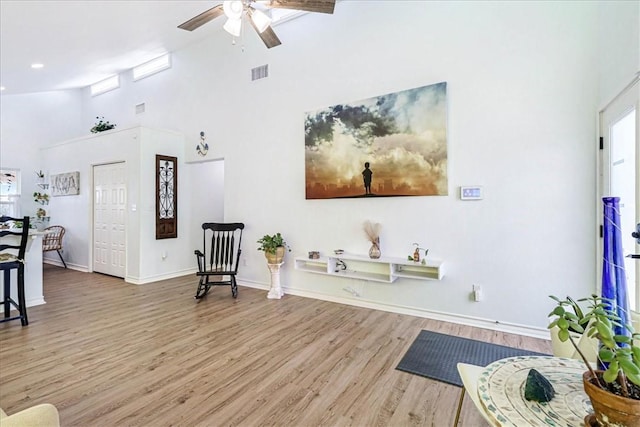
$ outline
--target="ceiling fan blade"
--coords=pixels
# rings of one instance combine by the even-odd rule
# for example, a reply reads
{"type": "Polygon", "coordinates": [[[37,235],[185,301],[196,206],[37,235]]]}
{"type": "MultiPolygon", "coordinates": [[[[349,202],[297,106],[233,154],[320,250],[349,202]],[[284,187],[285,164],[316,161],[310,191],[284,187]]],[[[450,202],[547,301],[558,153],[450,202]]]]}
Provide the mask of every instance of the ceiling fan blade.
{"type": "Polygon", "coordinates": [[[185,30],[192,31],[196,29],[219,16],[224,14],[222,4],[220,4],[200,14],[178,26],[180,28],[185,30]]]}
{"type": "Polygon", "coordinates": [[[310,12],[333,14],[336,0],[270,0],[268,5],[273,8],[291,9],[310,12]]]}
{"type": "Polygon", "coordinates": [[[267,27],[262,33],[259,32],[251,19],[249,21],[256,32],[262,40],[268,49],[278,46],[281,42],[271,27],[271,26],[267,27]]]}
{"type": "Polygon", "coordinates": [[[281,44],[281,42],[271,27],[272,26],[267,26],[261,33],[253,19],[254,10],[250,7],[247,9],[248,21],[265,44],[267,48],[271,48],[277,46],[281,44]]]}

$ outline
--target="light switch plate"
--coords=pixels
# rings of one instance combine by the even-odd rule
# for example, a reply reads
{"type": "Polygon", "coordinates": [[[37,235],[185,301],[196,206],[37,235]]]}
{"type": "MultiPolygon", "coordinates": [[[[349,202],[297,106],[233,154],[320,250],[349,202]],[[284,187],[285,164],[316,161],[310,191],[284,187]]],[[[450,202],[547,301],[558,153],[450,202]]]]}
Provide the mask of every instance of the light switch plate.
{"type": "Polygon", "coordinates": [[[460,186],[460,200],[483,200],[483,190],[482,186],[460,186]]]}

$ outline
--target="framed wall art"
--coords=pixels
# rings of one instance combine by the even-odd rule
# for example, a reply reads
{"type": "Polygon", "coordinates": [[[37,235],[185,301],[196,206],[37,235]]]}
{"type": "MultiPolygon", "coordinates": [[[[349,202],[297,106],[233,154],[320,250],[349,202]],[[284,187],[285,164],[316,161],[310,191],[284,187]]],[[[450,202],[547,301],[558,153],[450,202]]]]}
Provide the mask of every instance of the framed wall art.
{"type": "Polygon", "coordinates": [[[77,171],[75,172],[63,173],[59,174],[51,175],[50,179],[51,191],[52,196],[58,196],[79,195],[79,172],[77,171]]]}
{"type": "Polygon", "coordinates": [[[335,105],[305,114],[305,175],[306,199],[448,195],[447,158],[447,82],[441,83],[415,88],[358,101],[335,105]]]}

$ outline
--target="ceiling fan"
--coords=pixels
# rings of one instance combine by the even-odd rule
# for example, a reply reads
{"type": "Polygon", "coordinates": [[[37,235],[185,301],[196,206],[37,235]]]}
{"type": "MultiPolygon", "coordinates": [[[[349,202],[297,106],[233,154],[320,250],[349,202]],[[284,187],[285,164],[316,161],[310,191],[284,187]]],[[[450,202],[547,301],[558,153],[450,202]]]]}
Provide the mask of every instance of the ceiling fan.
{"type": "Polygon", "coordinates": [[[185,22],[177,27],[185,30],[192,31],[212,20],[222,15],[226,16],[227,20],[223,27],[228,32],[236,37],[240,36],[243,18],[246,14],[248,21],[268,48],[279,46],[281,42],[271,27],[272,20],[264,10],[268,13],[268,8],[285,9],[333,14],[336,0],[238,0],[234,1],[225,1],[185,22]]]}

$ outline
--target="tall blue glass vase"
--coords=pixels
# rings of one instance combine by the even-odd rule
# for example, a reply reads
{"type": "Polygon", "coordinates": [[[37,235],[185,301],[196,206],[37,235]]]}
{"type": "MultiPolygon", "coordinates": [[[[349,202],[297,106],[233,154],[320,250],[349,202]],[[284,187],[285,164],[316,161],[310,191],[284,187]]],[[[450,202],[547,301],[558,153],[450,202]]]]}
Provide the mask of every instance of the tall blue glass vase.
{"type": "MultiPolygon", "coordinates": [[[[629,306],[621,236],[619,205],[619,197],[603,197],[604,208],[603,257],[602,296],[611,300],[612,310],[616,312],[620,318],[623,325],[629,323],[629,306]]],[[[629,335],[625,328],[620,327],[616,327],[616,334],[623,335],[629,335]]]]}

